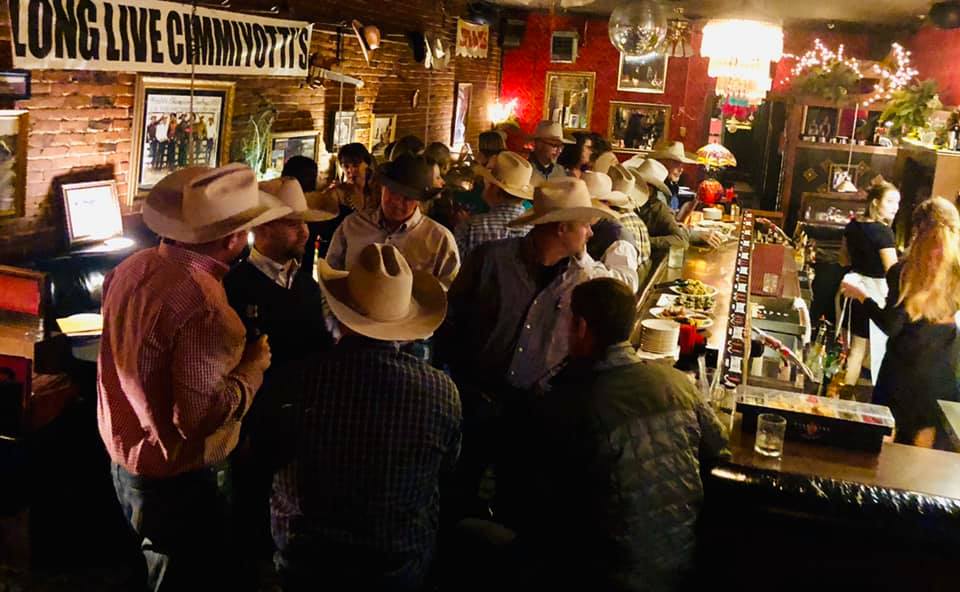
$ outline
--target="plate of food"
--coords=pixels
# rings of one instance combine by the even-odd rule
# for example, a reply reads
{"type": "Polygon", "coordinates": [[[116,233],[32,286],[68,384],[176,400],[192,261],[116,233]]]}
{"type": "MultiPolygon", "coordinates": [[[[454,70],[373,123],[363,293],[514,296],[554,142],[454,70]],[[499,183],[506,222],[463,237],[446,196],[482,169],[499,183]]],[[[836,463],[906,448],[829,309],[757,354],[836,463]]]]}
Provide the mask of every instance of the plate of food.
{"type": "Polygon", "coordinates": [[[656,318],[672,320],[682,324],[691,325],[698,329],[706,329],[714,325],[714,320],[705,314],[686,309],[682,306],[670,306],[650,309],[650,314],[656,318]]]}
{"type": "Polygon", "coordinates": [[[670,287],[671,291],[681,295],[702,296],[707,296],[714,297],[718,293],[718,289],[695,279],[679,279],[674,285],[670,287]]]}
{"type": "Polygon", "coordinates": [[[701,295],[679,294],[674,301],[674,305],[681,306],[696,312],[705,313],[711,313],[715,304],[715,297],[712,295],[701,295]]]}

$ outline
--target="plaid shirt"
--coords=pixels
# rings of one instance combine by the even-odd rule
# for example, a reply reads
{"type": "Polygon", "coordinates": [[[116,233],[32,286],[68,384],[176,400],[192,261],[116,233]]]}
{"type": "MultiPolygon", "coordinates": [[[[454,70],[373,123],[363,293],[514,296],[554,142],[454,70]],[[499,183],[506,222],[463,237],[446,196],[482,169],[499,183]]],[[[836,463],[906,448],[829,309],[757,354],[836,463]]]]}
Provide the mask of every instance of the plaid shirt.
{"type": "Polygon", "coordinates": [[[371,564],[394,565],[405,578],[421,579],[433,556],[439,513],[438,483],[441,474],[453,470],[459,453],[461,412],[458,390],[446,375],[410,355],[398,351],[395,344],[348,335],[329,353],[292,366],[276,386],[284,400],[294,401],[284,432],[291,440],[288,447],[292,457],[276,475],[271,505],[273,537],[284,558],[325,548],[329,559],[350,551],[369,554],[371,564]]]}
{"type": "Polygon", "coordinates": [[[622,226],[633,233],[637,240],[637,245],[639,252],[638,266],[642,266],[651,260],[651,243],[649,233],[647,227],[637,214],[631,210],[620,214],[618,221],[622,226]]]}
{"type": "Polygon", "coordinates": [[[455,236],[461,259],[465,259],[474,248],[485,242],[526,235],[532,226],[526,226],[514,228],[508,226],[508,223],[527,212],[521,203],[503,203],[494,207],[487,213],[473,216],[456,228],[455,236]]]}

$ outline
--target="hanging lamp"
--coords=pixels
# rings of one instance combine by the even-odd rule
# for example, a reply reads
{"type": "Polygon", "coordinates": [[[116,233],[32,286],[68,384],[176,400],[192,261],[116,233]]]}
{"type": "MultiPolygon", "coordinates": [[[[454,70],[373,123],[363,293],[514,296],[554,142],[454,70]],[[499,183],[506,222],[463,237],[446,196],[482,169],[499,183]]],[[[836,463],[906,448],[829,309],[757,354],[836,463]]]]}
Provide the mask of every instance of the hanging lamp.
{"type": "Polygon", "coordinates": [[[770,62],[778,62],[783,54],[783,30],[779,23],[759,19],[723,18],[709,21],[704,27],[701,48],[701,56],[709,59],[708,76],[717,79],[716,93],[721,96],[745,101],[749,104],[760,104],[772,86],[770,71],[770,62]]]}

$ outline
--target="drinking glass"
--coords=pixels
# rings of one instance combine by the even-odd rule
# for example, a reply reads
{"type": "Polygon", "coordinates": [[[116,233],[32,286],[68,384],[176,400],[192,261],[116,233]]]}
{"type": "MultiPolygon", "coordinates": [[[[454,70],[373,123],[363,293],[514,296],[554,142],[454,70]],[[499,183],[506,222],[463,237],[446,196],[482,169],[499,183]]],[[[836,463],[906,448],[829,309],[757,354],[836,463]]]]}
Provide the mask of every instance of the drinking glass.
{"type": "Polygon", "coordinates": [[[674,269],[679,269],[683,267],[684,257],[684,247],[674,246],[669,249],[668,267],[674,269]]]}
{"type": "Polygon", "coordinates": [[[760,454],[769,457],[778,458],[782,456],[784,437],[786,426],[786,419],[782,416],[774,414],[760,414],[758,418],[755,446],[755,451],[760,454]]]}

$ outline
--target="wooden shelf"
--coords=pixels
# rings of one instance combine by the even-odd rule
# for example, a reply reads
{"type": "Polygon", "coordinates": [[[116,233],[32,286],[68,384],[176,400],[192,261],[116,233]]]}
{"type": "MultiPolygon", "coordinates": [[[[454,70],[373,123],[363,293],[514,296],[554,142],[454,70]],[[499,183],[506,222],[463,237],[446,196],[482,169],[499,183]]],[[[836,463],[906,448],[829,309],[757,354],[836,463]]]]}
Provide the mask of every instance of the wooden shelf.
{"type": "Polygon", "coordinates": [[[797,148],[829,150],[849,153],[852,147],[854,152],[859,153],[879,154],[895,156],[898,150],[898,147],[888,147],[868,145],[835,144],[814,142],[801,141],[797,143],[797,148]]]}

